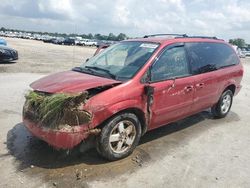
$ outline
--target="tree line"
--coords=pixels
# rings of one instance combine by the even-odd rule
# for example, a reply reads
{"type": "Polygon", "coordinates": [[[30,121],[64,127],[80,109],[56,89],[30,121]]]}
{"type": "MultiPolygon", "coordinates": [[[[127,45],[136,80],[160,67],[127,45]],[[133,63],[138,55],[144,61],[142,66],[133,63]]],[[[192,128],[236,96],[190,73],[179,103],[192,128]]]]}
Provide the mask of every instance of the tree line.
{"type": "Polygon", "coordinates": [[[244,39],[240,38],[235,38],[237,39],[229,39],[229,42],[230,44],[238,46],[240,48],[250,48],[250,44],[247,44],[244,39]]]}
{"type": "Polygon", "coordinates": [[[18,32],[27,33],[43,35],[49,35],[55,37],[65,37],[63,38],[70,37],[81,37],[87,39],[107,40],[115,41],[119,41],[124,40],[129,38],[126,34],[122,33],[121,33],[117,35],[113,34],[114,33],[109,33],[109,35],[103,35],[98,33],[96,34],[88,33],[90,34],[76,34],[72,33],[70,34],[62,33],[54,32],[56,33],[48,32],[43,32],[31,31],[27,31],[15,29],[9,29],[2,27],[1,26],[0,31],[9,32],[18,32]]]}

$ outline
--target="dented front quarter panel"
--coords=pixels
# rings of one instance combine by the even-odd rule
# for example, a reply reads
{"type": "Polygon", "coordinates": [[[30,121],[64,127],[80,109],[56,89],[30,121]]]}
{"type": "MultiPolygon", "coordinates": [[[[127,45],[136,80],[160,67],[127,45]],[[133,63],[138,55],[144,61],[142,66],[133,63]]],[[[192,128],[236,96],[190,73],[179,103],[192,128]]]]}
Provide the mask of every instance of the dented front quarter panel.
{"type": "Polygon", "coordinates": [[[136,84],[132,82],[128,81],[128,82],[122,84],[109,89],[101,93],[94,96],[87,101],[84,107],[85,110],[89,111],[92,115],[92,119],[90,124],[90,128],[95,128],[113,115],[121,111],[129,109],[136,109],[140,110],[144,113],[146,114],[146,101],[144,93],[144,85],[140,84],[136,84]]]}

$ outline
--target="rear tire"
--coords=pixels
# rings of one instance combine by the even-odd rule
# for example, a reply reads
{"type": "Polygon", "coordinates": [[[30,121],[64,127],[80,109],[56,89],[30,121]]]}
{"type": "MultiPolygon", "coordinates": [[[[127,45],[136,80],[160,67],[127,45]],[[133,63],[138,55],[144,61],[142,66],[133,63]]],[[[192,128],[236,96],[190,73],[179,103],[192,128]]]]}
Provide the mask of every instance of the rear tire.
{"type": "Polygon", "coordinates": [[[124,158],[130,155],[138,144],[141,136],[141,127],[140,122],[135,114],[131,113],[121,113],[123,114],[119,114],[108,121],[104,127],[103,127],[101,132],[97,139],[96,147],[99,154],[105,158],[111,161],[112,161],[124,158]]]}
{"type": "Polygon", "coordinates": [[[218,102],[218,103],[215,104],[211,109],[211,111],[214,117],[217,118],[224,118],[229,112],[231,108],[233,100],[233,92],[230,90],[226,90],[221,96],[218,102]]]}

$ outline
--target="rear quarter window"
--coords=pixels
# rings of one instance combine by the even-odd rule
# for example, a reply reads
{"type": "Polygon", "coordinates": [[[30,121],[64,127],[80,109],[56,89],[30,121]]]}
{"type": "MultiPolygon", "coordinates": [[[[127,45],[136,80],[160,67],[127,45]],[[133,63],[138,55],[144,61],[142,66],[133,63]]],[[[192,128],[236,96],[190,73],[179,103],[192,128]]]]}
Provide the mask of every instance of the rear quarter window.
{"type": "Polygon", "coordinates": [[[221,43],[208,43],[196,42],[194,43],[186,43],[187,50],[190,58],[191,69],[194,74],[196,74],[213,71],[221,68],[237,64],[239,63],[239,60],[236,54],[232,48],[225,44],[221,43]]]}

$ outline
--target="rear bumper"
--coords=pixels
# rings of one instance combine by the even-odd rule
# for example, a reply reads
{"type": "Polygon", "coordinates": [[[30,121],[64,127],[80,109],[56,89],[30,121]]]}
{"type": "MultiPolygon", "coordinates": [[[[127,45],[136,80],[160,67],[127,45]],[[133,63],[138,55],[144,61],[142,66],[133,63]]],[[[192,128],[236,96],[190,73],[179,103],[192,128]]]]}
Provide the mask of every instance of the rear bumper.
{"type": "Polygon", "coordinates": [[[56,130],[48,128],[38,126],[38,125],[31,121],[26,119],[23,119],[24,124],[29,131],[35,136],[46,142],[50,145],[57,149],[70,149],[74,147],[80,143],[80,142],[88,137],[90,133],[88,126],[75,126],[68,129],[64,129],[56,130]]]}

